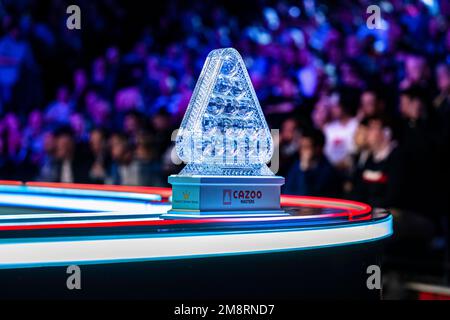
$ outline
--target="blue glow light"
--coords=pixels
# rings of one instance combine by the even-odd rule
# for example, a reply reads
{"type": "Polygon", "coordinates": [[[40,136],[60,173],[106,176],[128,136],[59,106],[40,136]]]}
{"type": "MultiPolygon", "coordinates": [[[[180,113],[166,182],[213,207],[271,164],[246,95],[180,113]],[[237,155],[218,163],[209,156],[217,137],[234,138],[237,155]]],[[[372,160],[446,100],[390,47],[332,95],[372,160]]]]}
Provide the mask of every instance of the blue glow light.
{"type": "Polygon", "coordinates": [[[27,194],[37,194],[41,195],[43,194],[66,195],[72,197],[87,197],[91,198],[96,197],[100,197],[128,199],[136,200],[137,199],[141,200],[154,201],[161,201],[162,197],[158,194],[139,193],[133,192],[107,191],[99,190],[95,190],[89,189],[89,190],[70,188],[71,189],[59,188],[53,188],[29,186],[20,186],[0,185],[0,192],[26,193],[27,194]]]}
{"type": "Polygon", "coordinates": [[[176,149],[178,156],[188,165],[181,171],[180,175],[207,175],[240,176],[274,175],[265,164],[272,158],[273,149],[273,143],[271,135],[242,58],[236,50],[232,48],[214,50],[209,54],[203,68],[179,130],[176,141],[176,149]]]}
{"type": "Polygon", "coordinates": [[[161,199],[161,195],[125,192],[117,192],[97,190],[65,189],[22,186],[0,186],[0,204],[5,205],[49,209],[66,210],[69,212],[79,211],[83,212],[88,211],[92,212],[96,211],[113,212],[130,212],[134,214],[140,213],[156,215],[166,213],[170,205],[151,205],[148,201],[157,201],[161,199]]]}

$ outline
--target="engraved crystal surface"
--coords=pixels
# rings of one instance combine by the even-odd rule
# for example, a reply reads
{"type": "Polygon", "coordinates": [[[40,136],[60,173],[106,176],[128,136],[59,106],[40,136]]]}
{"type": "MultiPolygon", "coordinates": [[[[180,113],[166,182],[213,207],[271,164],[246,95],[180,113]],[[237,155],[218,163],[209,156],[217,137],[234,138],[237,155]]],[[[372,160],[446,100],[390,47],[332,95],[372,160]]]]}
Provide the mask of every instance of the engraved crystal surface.
{"type": "Polygon", "coordinates": [[[209,53],[198,80],[176,138],[176,150],[179,157],[187,164],[179,175],[208,175],[243,176],[274,175],[265,164],[271,159],[273,151],[273,144],[271,135],[243,60],[239,53],[233,48],[216,49],[209,53]]]}

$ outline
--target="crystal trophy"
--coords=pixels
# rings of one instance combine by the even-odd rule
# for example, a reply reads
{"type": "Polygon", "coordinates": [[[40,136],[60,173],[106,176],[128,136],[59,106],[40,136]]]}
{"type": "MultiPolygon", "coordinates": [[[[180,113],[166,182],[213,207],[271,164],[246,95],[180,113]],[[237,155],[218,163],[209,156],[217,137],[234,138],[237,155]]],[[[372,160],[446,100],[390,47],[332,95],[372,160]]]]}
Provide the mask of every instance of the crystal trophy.
{"type": "Polygon", "coordinates": [[[197,215],[203,217],[214,215],[272,215],[285,214],[280,208],[280,188],[284,181],[283,177],[276,176],[271,172],[266,163],[270,161],[273,153],[273,140],[243,60],[237,51],[232,48],[212,50],[207,57],[176,138],[176,153],[187,164],[180,173],[168,177],[173,189],[172,208],[167,215],[197,215]]]}

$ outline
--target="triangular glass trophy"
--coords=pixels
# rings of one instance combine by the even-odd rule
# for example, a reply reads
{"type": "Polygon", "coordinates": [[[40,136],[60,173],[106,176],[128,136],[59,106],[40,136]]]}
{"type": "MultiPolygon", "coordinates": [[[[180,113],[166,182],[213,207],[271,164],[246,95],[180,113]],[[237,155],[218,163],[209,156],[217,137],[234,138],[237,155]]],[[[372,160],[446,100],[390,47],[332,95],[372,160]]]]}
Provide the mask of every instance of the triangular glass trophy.
{"type": "Polygon", "coordinates": [[[189,104],[176,139],[176,150],[179,157],[188,165],[178,175],[200,175],[247,176],[269,176],[274,174],[268,169],[266,163],[271,159],[273,151],[273,144],[271,135],[243,60],[239,53],[232,48],[214,50],[209,54],[202,70],[189,104]]]}
{"type": "Polygon", "coordinates": [[[265,164],[271,159],[273,152],[273,141],[243,60],[234,48],[214,50],[208,55],[184,117],[176,139],[176,150],[179,157],[187,164],[179,174],[170,176],[169,181],[172,185],[172,208],[164,217],[169,218],[191,217],[265,215],[287,215],[280,207],[280,188],[284,181],[283,177],[275,176],[265,164]]]}

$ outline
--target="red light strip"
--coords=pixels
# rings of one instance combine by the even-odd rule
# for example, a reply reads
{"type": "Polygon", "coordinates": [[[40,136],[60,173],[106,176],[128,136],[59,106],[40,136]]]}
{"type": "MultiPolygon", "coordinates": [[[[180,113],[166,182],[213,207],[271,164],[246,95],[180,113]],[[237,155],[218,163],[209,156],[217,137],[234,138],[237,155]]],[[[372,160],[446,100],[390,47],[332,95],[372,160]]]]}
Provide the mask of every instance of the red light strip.
{"type": "Polygon", "coordinates": [[[0,180],[0,185],[10,185],[19,186],[23,185],[23,183],[19,181],[2,180],[0,180]]]}
{"type": "Polygon", "coordinates": [[[154,187],[130,186],[109,185],[91,184],[62,183],[40,182],[28,182],[24,185],[31,187],[61,188],[66,189],[97,190],[119,192],[141,193],[148,194],[155,194],[160,195],[164,198],[170,197],[172,193],[170,188],[154,187]]]}
{"type": "Polygon", "coordinates": [[[371,206],[363,203],[349,200],[338,199],[322,197],[296,196],[292,195],[281,195],[280,201],[282,206],[304,206],[316,208],[331,208],[347,210],[353,214],[358,215],[365,214],[371,212],[372,210],[371,206]]]}
{"type": "MultiPolygon", "coordinates": [[[[329,208],[345,210],[347,212],[341,213],[337,213],[323,214],[319,217],[316,215],[279,217],[268,217],[264,218],[258,217],[253,218],[249,217],[241,218],[218,218],[196,219],[163,220],[145,221],[96,222],[78,223],[30,225],[0,226],[0,230],[24,230],[47,229],[70,228],[86,228],[109,227],[143,226],[197,224],[232,222],[270,221],[297,220],[317,218],[328,218],[348,217],[349,220],[366,220],[371,218],[369,214],[372,209],[370,206],[359,202],[329,198],[309,197],[303,196],[281,195],[281,206],[321,208],[329,208]]],[[[71,189],[94,190],[141,193],[162,195],[162,197],[167,199],[171,194],[171,188],[127,186],[106,185],[61,183],[33,182],[27,182],[26,186],[34,187],[57,188],[71,189]]],[[[8,181],[4,183],[0,180],[0,184],[9,185],[24,185],[20,182],[16,181],[8,181]]]]}

